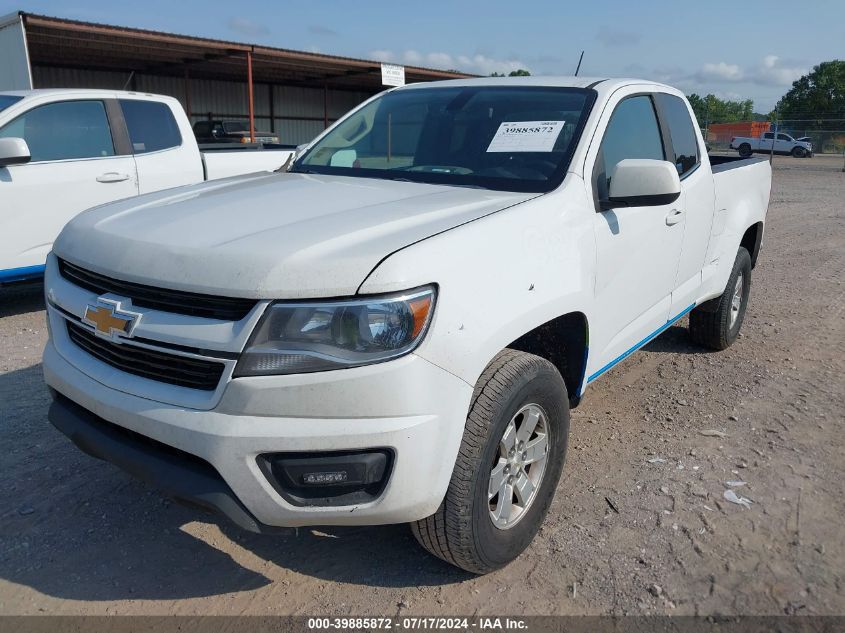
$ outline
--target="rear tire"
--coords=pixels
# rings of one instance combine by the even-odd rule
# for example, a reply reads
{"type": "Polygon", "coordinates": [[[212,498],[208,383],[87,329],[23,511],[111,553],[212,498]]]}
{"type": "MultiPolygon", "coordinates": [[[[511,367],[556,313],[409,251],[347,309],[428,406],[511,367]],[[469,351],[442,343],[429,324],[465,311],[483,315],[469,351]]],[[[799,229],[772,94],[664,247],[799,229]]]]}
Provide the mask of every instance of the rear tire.
{"type": "Polygon", "coordinates": [[[445,498],[434,515],[411,524],[412,533],[425,549],[447,562],[472,573],[484,574],[505,566],[521,554],[537,533],[546,515],[562,471],[567,447],[570,420],[566,387],[560,374],[552,364],[542,358],[507,348],[499,353],[487,367],[477,382],[460,449],[445,498]]]}
{"type": "Polygon", "coordinates": [[[725,290],[721,296],[705,303],[690,312],[689,329],[692,340],[700,345],[721,351],[732,345],[737,338],[744,319],[750,294],[751,259],[747,249],[740,247],[725,290]]]}
{"type": "Polygon", "coordinates": [[[743,158],[751,157],[752,151],[750,144],[746,143],[742,143],[738,148],[739,156],[743,158]]]}

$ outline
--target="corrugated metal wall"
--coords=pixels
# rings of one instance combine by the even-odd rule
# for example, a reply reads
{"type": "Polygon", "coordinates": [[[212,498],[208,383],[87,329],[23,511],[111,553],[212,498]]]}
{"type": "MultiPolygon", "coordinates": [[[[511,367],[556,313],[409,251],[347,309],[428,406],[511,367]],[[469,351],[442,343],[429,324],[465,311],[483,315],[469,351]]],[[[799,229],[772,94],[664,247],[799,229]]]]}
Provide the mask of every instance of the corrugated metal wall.
{"type": "MultiPolygon", "coordinates": [[[[281,143],[296,144],[306,143],[324,129],[324,90],[320,88],[309,88],[262,84],[255,84],[254,89],[255,125],[258,130],[267,131],[271,129],[279,133],[281,143]],[[274,118],[271,123],[271,100],[274,118]]],[[[138,91],[174,96],[186,107],[187,103],[185,79],[177,77],[137,74],[131,80],[127,73],[36,66],[32,68],[35,88],[87,88],[134,89],[138,91]]],[[[246,82],[237,82],[202,79],[189,79],[191,116],[192,122],[205,119],[210,112],[215,118],[248,119],[248,102],[246,82]]],[[[369,93],[328,89],[327,110],[330,123],[370,96],[369,93]]]]}

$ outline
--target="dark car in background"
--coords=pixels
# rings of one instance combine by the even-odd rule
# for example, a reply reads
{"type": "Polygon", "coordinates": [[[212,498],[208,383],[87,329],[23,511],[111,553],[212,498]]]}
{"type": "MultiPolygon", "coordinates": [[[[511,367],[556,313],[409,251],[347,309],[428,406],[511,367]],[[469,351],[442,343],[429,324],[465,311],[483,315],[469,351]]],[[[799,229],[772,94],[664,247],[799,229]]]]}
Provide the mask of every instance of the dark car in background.
{"type": "MultiPolygon", "coordinates": [[[[192,126],[198,144],[211,143],[250,143],[249,121],[231,120],[207,120],[197,122],[192,126]]],[[[255,142],[279,144],[279,138],[276,133],[254,130],[255,142]]]]}

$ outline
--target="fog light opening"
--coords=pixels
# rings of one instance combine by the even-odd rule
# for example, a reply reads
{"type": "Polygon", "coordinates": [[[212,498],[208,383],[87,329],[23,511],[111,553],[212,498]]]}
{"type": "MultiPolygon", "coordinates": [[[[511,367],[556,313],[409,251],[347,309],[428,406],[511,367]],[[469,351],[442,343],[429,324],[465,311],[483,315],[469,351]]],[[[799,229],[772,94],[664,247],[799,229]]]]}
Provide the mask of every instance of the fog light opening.
{"type": "Polygon", "coordinates": [[[287,502],[297,506],[340,506],[361,504],[373,501],[384,491],[390,476],[394,457],[392,450],[384,448],[337,452],[307,452],[268,453],[257,456],[257,464],[271,485],[287,502]]]}

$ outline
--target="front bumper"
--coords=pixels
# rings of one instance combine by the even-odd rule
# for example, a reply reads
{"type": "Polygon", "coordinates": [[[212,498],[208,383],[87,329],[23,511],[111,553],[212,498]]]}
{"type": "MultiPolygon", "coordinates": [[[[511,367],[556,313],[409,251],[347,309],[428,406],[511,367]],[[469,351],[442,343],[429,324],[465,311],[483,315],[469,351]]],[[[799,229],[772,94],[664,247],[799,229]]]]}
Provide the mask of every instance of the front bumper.
{"type": "Polygon", "coordinates": [[[85,450],[161,487],[167,493],[222,512],[242,526],[254,531],[309,525],[364,525],[407,522],[433,515],[445,495],[459,447],[472,392],[470,385],[414,354],[390,362],[346,370],[291,376],[244,378],[229,381],[218,405],[212,410],[197,410],[150,400],[98,382],[65,359],[49,341],[45,350],[43,367],[46,383],[60,395],[51,416],[55,424],[85,450]],[[329,507],[291,505],[277,492],[257,464],[258,455],[270,452],[361,450],[374,448],[389,448],[395,456],[391,474],[382,493],[373,501],[361,504],[329,507]],[[171,454],[165,460],[144,441],[127,446],[116,442],[107,422],[203,460],[209,465],[198,485],[195,464],[171,454]],[[179,475],[186,467],[191,475],[179,475]],[[170,471],[167,462],[179,468],[170,471]]]}

